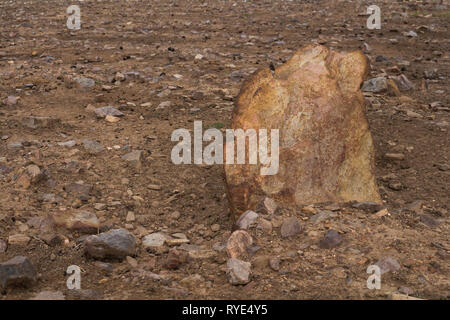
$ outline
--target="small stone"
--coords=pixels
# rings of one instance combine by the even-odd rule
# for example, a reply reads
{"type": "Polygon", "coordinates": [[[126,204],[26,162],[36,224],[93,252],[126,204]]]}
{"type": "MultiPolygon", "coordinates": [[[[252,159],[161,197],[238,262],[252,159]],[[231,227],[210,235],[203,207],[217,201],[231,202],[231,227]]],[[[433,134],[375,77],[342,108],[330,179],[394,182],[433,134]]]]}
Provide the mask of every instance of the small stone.
{"type": "Polygon", "coordinates": [[[237,230],[232,233],[227,242],[227,246],[226,247],[227,253],[230,258],[241,258],[246,259],[249,255],[249,250],[253,243],[253,239],[246,231],[242,230],[237,230]]]}
{"type": "Polygon", "coordinates": [[[170,107],[171,106],[171,102],[169,101],[165,101],[163,102],[162,102],[158,105],[157,109],[163,109],[167,107],[170,107]]]}
{"type": "Polygon", "coordinates": [[[138,167],[142,166],[141,159],[142,161],[142,158],[143,150],[135,150],[133,151],[128,153],[123,156],[122,155],[122,160],[126,161],[136,167],[138,167]]]}
{"type": "Polygon", "coordinates": [[[413,89],[414,88],[414,84],[410,82],[408,78],[403,74],[402,74],[398,76],[392,76],[391,78],[395,83],[400,91],[408,91],[413,89]]]}
{"type": "Polygon", "coordinates": [[[16,184],[20,189],[28,189],[31,185],[31,181],[30,177],[27,174],[23,174],[17,179],[16,184]]]}
{"type": "Polygon", "coordinates": [[[33,164],[26,167],[26,171],[31,180],[32,183],[37,183],[43,176],[43,175],[40,169],[37,165],[36,165],[33,164]]]}
{"type": "Polygon", "coordinates": [[[195,57],[195,60],[199,60],[203,59],[203,55],[199,54],[198,53],[195,57]]]}
{"type": "Polygon", "coordinates": [[[105,148],[98,142],[97,141],[84,139],[82,142],[84,147],[89,153],[93,154],[97,154],[105,150],[105,148]]]}
{"type": "Polygon", "coordinates": [[[126,256],[126,259],[129,265],[134,268],[137,268],[138,264],[137,260],[130,256],[126,256]]]}
{"type": "Polygon", "coordinates": [[[411,288],[404,286],[402,286],[398,289],[399,293],[403,294],[410,295],[414,294],[414,292],[411,288]]]}
{"type": "Polygon", "coordinates": [[[179,268],[181,264],[181,260],[180,258],[181,254],[178,250],[174,249],[171,249],[165,262],[165,267],[168,269],[174,270],[179,268]]]}
{"type": "Polygon", "coordinates": [[[383,209],[383,205],[379,203],[375,202],[367,201],[365,202],[358,202],[352,205],[352,207],[363,211],[367,213],[375,213],[383,209]]]}
{"type": "Polygon", "coordinates": [[[191,241],[188,239],[184,239],[182,238],[176,239],[168,238],[170,239],[166,239],[165,242],[168,246],[178,246],[183,244],[187,244],[191,241]]]}
{"type": "Polygon", "coordinates": [[[33,265],[27,257],[21,256],[17,256],[9,260],[0,264],[0,286],[3,290],[11,286],[23,286],[28,287],[34,284],[37,280],[37,274],[33,265]]]}
{"type": "Polygon", "coordinates": [[[281,227],[281,235],[283,238],[292,237],[298,234],[302,231],[302,229],[299,222],[297,218],[293,217],[288,217],[290,218],[285,219],[282,224],[281,227]]]}
{"type": "Polygon", "coordinates": [[[258,220],[258,227],[256,228],[262,229],[265,233],[270,234],[272,233],[273,227],[272,223],[269,221],[265,219],[260,217],[258,220]]]}
{"type": "Polygon", "coordinates": [[[84,242],[85,244],[85,251],[90,257],[101,259],[106,258],[123,259],[127,256],[133,256],[136,252],[136,242],[134,236],[125,229],[114,229],[107,232],[101,233],[98,235],[93,235],[86,238],[84,242]]]}
{"type": "Polygon", "coordinates": [[[33,129],[41,128],[41,129],[45,128],[49,128],[56,125],[59,121],[59,119],[55,119],[48,117],[24,117],[21,122],[22,125],[28,128],[33,129]]]}
{"type": "Polygon", "coordinates": [[[387,256],[382,258],[375,263],[380,269],[381,275],[388,272],[391,272],[399,270],[401,267],[397,260],[391,257],[387,256]]]}
{"type": "Polygon", "coordinates": [[[378,93],[385,91],[388,89],[388,82],[386,78],[384,77],[377,77],[371,79],[364,82],[361,90],[365,92],[369,92],[378,93]]]}
{"type": "Polygon", "coordinates": [[[106,121],[111,123],[115,123],[121,120],[120,119],[120,118],[113,116],[109,115],[108,114],[105,118],[106,121]]]}
{"type": "Polygon", "coordinates": [[[406,113],[407,116],[412,118],[421,119],[424,117],[421,114],[414,112],[410,110],[407,110],[406,113]]]}
{"type": "Polygon", "coordinates": [[[17,104],[17,102],[20,98],[21,97],[13,96],[9,96],[3,100],[3,103],[8,106],[11,106],[17,104]]]}
{"type": "Polygon", "coordinates": [[[315,207],[310,206],[306,206],[302,208],[301,211],[307,214],[313,215],[317,213],[317,209],[313,208],[315,207]]]}
{"type": "Polygon", "coordinates": [[[195,275],[191,275],[180,280],[180,284],[186,287],[191,288],[197,288],[202,282],[203,284],[205,280],[201,275],[197,274],[193,274],[195,275]]]}
{"type": "Polygon", "coordinates": [[[126,218],[126,222],[134,222],[135,220],[135,216],[134,212],[130,211],[127,214],[126,218]]]}
{"type": "Polygon", "coordinates": [[[385,208],[386,209],[383,209],[374,214],[374,216],[378,217],[379,218],[383,217],[384,216],[389,215],[389,211],[385,208]]]}
{"type": "Polygon", "coordinates": [[[90,89],[95,86],[95,81],[92,79],[85,77],[77,77],[73,79],[77,82],[81,89],[85,90],[86,91],[90,89]]]}
{"type": "Polygon", "coordinates": [[[279,257],[273,257],[275,258],[270,258],[269,261],[269,266],[275,271],[279,271],[280,269],[280,263],[281,261],[279,257]]]}
{"type": "Polygon", "coordinates": [[[249,229],[252,224],[254,224],[259,215],[255,212],[250,210],[247,210],[247,211],[240,215],[240,216],[236,222],[234,228],[237,229],[245,230],[249,229]]]}
{"type": "Polygon", "coordinates": [[[96,261],[95,264],[96,267],[108,273],[112,272],[114,270],[114,266],[112,264],[99,261],[96,261]]]}
{"type": "Polygon", "coordinates": [[[232,258],[227,261],[227,275],[229,282],[233,285],[242,285],[246,284],[250,281],[251,271],[251,263],[240,260],[235,258],[232,258]]]}
{"type": "Polygon", "coordinates": [[[338,246],[342,243],[342,238],[337,231],[330,229],[325,236],[320,242],[320,247],[322,248],[329,249],[334,248],[338,246]]]}
{"type": "Polygon", "coordinates": [[[408,31],[410,32],[405,32],[404,35],[408,37],[417,37],[418,35],[417,33],[413,31],[408,31]]]}
{"type": "Polygon", "coordinates": [[[214,224],[211,226],[211,230],[214,232],[218,232],[220,229],[220,225],[218,224],[214,224]]]}
{"type": "Polygon", "coordinates": [[[31,238],[23,234],[15,234],[8,237],[8,244],[11,245],[25,246],[26,245],[31,241],[31,238]]]}
{"type": "Polygon", "coordinates": [[[119,117],[124,115],[122,112],[112,106],[107,106],[103,107],[97,108],[94,111],[98,118],[104,118],[107,116],[119,117]]]}

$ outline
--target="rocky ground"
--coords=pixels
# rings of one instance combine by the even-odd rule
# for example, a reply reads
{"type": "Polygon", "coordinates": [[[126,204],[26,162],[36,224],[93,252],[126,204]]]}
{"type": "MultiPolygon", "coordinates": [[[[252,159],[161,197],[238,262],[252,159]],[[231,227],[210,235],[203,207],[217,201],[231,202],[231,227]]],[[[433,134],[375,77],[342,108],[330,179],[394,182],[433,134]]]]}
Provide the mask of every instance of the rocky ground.
{"type": "Polygon", "coordinates": [[[75,3],[81,7],[81,30],[68,30],[66,9],[74,1],[3,1],[0,6],[0,204],[0,299],[58,298],[151,299],[385,299],[401,294],[426,299],[449,299],[449,146],[448,129],[450,56],[448,33],[450,13],[447,1],[127,1],[87,0],[75,3]],[[376,179],[386,206],[352,203],[330,203],[275,209],[270,202],[256,214],[248,213],[244,225],[230,237],[233,228],[221,166],[175,165],[171,163],[171,132],[178,128],[193,129],[193,120],[203,120],[203,127],[229,128],[231,112],[243,79],[262,66],[280,66],[298,49],[310,43],[320,43],[340,52],[361,49],[369,57],[372,69],[368,79],[379,78],[363,85],[368,117],[376,151],[376,179]],[[373,3],[381,7],[381,30],[366,29],[366,8],[373,3]],[[72,265],[80,266],[82,291],[66,290],[67,268],[72,265]],[[382,268],[381,290],[367,289],[367,267],[375,263],[382,268]]]}

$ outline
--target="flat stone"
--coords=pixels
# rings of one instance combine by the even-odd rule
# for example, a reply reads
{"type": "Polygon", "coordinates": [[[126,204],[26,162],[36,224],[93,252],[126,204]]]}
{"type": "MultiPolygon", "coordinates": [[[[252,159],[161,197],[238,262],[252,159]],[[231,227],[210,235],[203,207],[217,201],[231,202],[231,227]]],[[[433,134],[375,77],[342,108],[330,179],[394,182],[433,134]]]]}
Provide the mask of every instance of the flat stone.
{"type": "Polygon", "coordinates": [[[302,229],[298,220],[296,217],[290,217],[286,219],[282,222],[281,229],[280,228],[281,236],[284,238],[292,237],[298,234],[302,231],[302,229]]]}
{"type": "Polygon", "coordinates": [[[330,249],[334,248],[338,246],[342,243],[342,238],[337,231],[330,229],[325,236],[320,242],[320,246],[321,248],[330,249]]]}
{"type": "Polygon", "coordinates": [[[387,153],[383,156],[387,159],[390,160],[403,160],[405,159],[405,155],[401,153],[387,153]]]}
{"type": "Polygon", "coordinates": [[[101,233],[98,235],[92,235],[86,238],[84,242],[85,244],[85,250],[86,254],[94,258],[102,259],[106,258],[119,259],[123,259],[127,256],[134,256],[136,252],[136,242],[134,236],[125,229],[114,229],[107,232],[101,233]]]}
{"type": "Polygon", "coordinates": [[[191,241],[188,239],[168,239],[164,242],[169,246],[178,246],[183,244],[187,244],[191,241]]]}
{"type": "Polygon", "coordinates": [[[72,231],[76,231],[86,233],[97,233],[100,227],[99,220],[95,214],[87,211],[59,211],[51,215],[53,223],[57,226],[65,228],[72,231]]]}
{"type": "Polygon", "coordinates": [[[78,77],[74,78],[74,80],[79,86],[81,89],[85,90],[85,91],[90,89],[95,86],[95,82],[93,79],[85,77],[78,77]]]}
{"type": "Polygon", "coordinates": [[[142,239],[142,244],[146,249],[148,248],[163,247],[166,241],[167,240],[171,237],[161,232],[156,232],[158,233],[153,233],[146,236],[142,239]]]}
{"type": "Polygon", "coordinates": [[[48,129],[53,127],[60,123],[60,119],[53,118],[49,117],[24,117],[21,122],[21,124],[25,127],[32,129],[43,129],[47,128],[48,129]]]}
{"type": "Polygon", "coordinates": [[[98,142],[97,141],[84,139],[82,142],[84,147],[89,153],[93,154],[97,154],[105,150],[105,148],[98,142]]]}
{"type": "Polygon", "coordinates": [[[247,79],[240,92],[235,104],[232,128],[277,128],[279,132],[279,164],[274,161],[266,166],[260,163],[254,164],[237,164],[237,152],[234,153],[234,164],[225,164],[226,183],[232,211],[236,218],[247,210],[254,210],[260,201],[270,197],[280,205],[303,205],[307,203],[363,201],[381,202],[374,174],[374,150],[360,87],[361,83],[368,72],[367,58],[362,52],[340,53],[330,50],[324,46],[310,45],[296,52],[284,65],[277,67],[275,71],[268,68],[260,69],[247,79]]]}
{"type": "Polygon", "coordinates": [[[65,186],[64,185],[64,190],[69,193],[71,194],[89,196],[93,189],[93,187],[92,185],[76,183],[70,183],[65,186]]]}
{"type": "Polygon", "coordinates": [[[376,202],[367,201],[363,202],[358,202],[352,205],[352,207],[363,211],[367,213],[375,213],[383,209],[383,205],[376,202]]]}
{"type": "Polygon", "coordinates": [[[106,116],[110,116],[119,117],[124,115],[122,112],[112,106],[106,106],[104,107],[96,108],[94,111],[98,118],[105,118],[106,116]]]}
{"type": "Polygon", "coordinates": [[[29,236],[22,234],[13,234],[15,235],[10,235],[8,238],[8,244],[11,245],[25,246],[26,245],[31,241],[31,238],[29,236]]]}
{"type": "Polygon", "coordinates": [[[238,229],[246,230],[249,229],[252,224],[254,224],[259,216],[256,212],[249,210],[248,210],[242,214],[238,219],[235,224],[235,228],[238,229]]]}
{"type": "Polygon", "coordinates": [[[375,263],[380,269],[381,275],[387,273],[387,272],[391,272],[399,270],[401,267],[397,260],[391,257],[387,256],[382,258],[375,263]]]}
{"type": "Polygon", "coordinates": [[[0,264],[0,288],[5,289],[8,287],[21,286],[28,287],[34,284],[37,280],[37,274],[35,268],[28,258],[23,256],[17,256],[9,260],[0,264]]]}
{"type": "Polygon", "coordinates": [[[70,148],[75,146],[76,145],[76,141],[74,140],[68,140],[70,141],[62,142],[58,142],[57,145],[59,146],[66,147],[70,148]]]}
{"type": "Polygon", "coordinates": [[[227,262],[227,275],[229,282],[233,285],[242,285],[246,284],[250,282],[251,270],[251,263],[247,262],[234,258],[230,258],[227,262]]]}

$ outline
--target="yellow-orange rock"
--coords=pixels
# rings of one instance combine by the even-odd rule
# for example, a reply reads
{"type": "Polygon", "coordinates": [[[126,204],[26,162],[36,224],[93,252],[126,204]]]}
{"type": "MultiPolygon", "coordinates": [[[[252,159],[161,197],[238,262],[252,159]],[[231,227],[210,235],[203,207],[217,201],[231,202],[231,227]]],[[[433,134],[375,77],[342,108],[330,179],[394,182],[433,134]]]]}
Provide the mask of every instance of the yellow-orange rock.
{"type": "Polygon", "coordinates": [[[281,203],[301,205],[327,201],[342,202],[355,200],[381,202],[373,171],[374,167],[374,153],[372,140],[364,110],[364,101],[359,87],[368,73],[368,61],[362,52],[339,53],[322,46],[310,45],[296,52],[291,59],[274,71],[268,68],[258,70],[243,84],[234,109],[232,123],[232,129],[279,129],[279,169],[276,175],[260,175],[261,164],[230,164],[225,164],[225,171],[228,195],[233,213],[238,215],[248,210],[254,210],[258,203],[267,196],[281,203]]]}

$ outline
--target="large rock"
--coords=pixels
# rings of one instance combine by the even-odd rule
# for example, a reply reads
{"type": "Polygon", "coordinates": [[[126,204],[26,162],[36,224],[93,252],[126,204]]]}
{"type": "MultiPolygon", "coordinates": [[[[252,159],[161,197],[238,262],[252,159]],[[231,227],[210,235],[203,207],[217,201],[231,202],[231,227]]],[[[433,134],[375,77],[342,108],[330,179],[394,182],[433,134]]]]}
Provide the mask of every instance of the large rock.
{"type": "MultiPolygon", "coordinates": [[[[227,188],[232,210],[238,215],[248,210],[253,210],[265,197],[269,197],[280,203],[297,204],[307,204],[321,202],[372,201],[381,202],[373,173],[374,165],[374,155],[372,139],[364,111],[364,100],[359,88],[368,72],[367,58],[359,51],[343,54],[332,51],[322,46],[309,46],[297,52],[287,63],[273,71],[266,67],[254,73],[244,84],[238,97],[233,114],[232,129],[252,129],[279,129],[279,171],[272,175],[261,175],[261,169],[265,167],[260,163],[250,164],[237,164],[235,151],[234,164],[225,164],[227,188]]],[[[268,150],[272,150],[269,142],[268,150]]]]}

